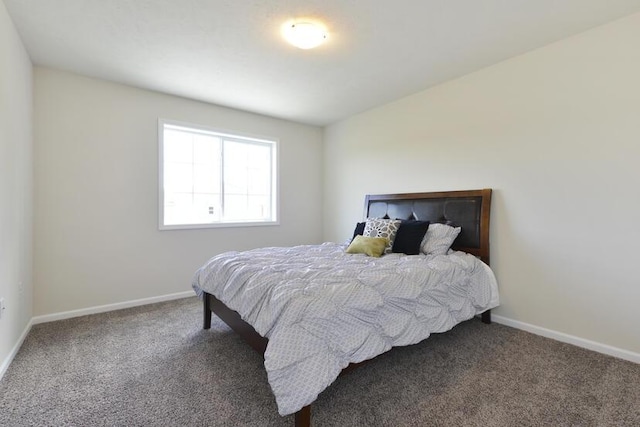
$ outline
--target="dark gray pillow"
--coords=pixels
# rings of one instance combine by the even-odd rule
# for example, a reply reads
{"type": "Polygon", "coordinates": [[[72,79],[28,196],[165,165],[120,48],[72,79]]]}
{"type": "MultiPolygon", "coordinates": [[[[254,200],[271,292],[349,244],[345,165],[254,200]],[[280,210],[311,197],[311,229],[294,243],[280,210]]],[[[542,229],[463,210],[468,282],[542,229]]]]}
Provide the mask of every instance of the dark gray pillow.
{"type": "Polygon", "coordinates": [[[358,235],[363,235],[364,230],[366,223],[367,222],[360,222],[358,223],[357,223],[353,233],[352,240],[358,235]]]}

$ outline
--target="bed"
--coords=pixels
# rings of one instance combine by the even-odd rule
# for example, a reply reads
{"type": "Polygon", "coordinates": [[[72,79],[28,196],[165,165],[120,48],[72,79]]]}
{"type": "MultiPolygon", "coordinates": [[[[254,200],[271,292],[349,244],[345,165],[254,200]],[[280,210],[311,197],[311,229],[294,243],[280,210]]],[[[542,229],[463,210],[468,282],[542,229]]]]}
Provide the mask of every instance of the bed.
{"type": "Polygon", "coordinates": [[[216,314],[265,358],[265,367],[281,415],[295,413],[295,426],[309,426],[311,422],[311,402],[338,377],[395,346],[410,345],[421,341],[433,333],[444,332],[461,322],[479,315],[484,323],[491,323],[490,310],[499,304],[494,275],[488,267],[490,261],[489,238],[491,189],[421,193],[366,195],[364,218],[397,219],[408,221],[427,221],[461,228],[447,255],[409,255],[390,253],[379,258],[346,254],[347,243],[299,246],[291,248],[263,248],[250,251],[224,253],[213,258],[196,273],[193,284],[194,290],[203,299],[204,329],[210,329],[212,312],[216,314]]]}

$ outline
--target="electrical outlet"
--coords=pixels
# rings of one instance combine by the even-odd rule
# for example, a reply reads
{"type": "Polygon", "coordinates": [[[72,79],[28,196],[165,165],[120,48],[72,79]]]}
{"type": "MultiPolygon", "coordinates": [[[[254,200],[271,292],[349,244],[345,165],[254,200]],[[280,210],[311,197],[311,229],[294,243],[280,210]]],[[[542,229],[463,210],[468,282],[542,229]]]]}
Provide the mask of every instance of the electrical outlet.
{"type": "Polygon", "coordinates": [[[5,304],[5,300],[4,298],[0,298],[0,319],[1,319],[3,315],[6,308],[5,304]]]}

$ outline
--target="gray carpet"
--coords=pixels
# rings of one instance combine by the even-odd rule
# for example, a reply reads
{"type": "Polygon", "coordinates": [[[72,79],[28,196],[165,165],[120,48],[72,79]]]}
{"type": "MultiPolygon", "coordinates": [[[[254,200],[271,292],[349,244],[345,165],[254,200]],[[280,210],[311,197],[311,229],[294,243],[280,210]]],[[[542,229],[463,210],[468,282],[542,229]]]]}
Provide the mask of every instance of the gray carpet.
{"type": "MultiPolygon", "coordinates": [[[[214,316],[212,330],[201,330],[201,304],[194,298],[179,300],[34,326],[0,384],[0,426],[293,426],[293,417],[280,417],[266,379],[261,357],[214,316]]],[[[414,346],[395,349],[336,381],[313,405],[312,423],[316,426],[640,426],[640,366],[496,324],[486,325],[475,319],[414,346]]]]}

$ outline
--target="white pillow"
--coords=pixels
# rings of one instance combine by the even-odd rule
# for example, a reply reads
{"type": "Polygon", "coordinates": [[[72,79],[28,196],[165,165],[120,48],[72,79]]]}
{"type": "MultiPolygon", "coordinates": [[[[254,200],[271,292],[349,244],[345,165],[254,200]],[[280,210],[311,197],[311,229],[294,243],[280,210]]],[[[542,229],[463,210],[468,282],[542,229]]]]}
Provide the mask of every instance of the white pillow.
{"type": "Polygon", "coordinates": [[[435,223],[431,223],[421,244],[421,252],[427,255],[445,255],[448,251],[454,241],[461,231],[461,227],[453,227],[445,224],[435,223]]]}
{"type": "Polygon", "coordinates": [[[391,253],[393,245],[397,232],[402,221],[398,220],[374,218],[368,218],[363,232],[363,236],[368,237],[382,237],[388,239],[388,243],[385,249],[384,253],[391,253]]]}

